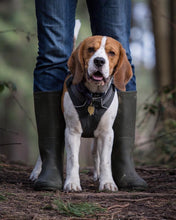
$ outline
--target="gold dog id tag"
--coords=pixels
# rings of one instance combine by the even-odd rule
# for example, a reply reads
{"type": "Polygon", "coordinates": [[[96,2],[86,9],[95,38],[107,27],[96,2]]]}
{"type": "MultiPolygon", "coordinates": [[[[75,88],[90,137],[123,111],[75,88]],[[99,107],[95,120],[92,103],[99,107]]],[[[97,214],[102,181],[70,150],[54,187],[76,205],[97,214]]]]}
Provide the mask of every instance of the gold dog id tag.
{"type": "Polygon", "coordinates": [[[92,105],[88,106],[88,112],[90,116],[94,114],[95,109],[93,105],[91,104],[92,105]]]}

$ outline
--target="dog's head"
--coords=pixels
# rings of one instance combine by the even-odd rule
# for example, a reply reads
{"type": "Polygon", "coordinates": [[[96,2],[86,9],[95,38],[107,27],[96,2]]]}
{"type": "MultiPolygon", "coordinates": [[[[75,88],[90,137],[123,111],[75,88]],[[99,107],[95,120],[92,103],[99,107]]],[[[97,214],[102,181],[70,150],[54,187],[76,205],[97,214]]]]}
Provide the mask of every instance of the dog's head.
{"type": "Polygon", "coordinates": [[[68,61],[68,67],[70,71],[73,75],[73,84],[77,84],[83,80],[85,80],[85,84],[92,92],[103,91],[107,87],[112,77],[114,78],[114,83],[117,88],[122,91],[126,91],[125,86],[132,76],[132,71],[130,63],[128,61],[125,51],[120,43],[114,39],[110,37],[98,36],[87,37],[83,42],[82,41],[76,50],[72,54],[68,61]]]}

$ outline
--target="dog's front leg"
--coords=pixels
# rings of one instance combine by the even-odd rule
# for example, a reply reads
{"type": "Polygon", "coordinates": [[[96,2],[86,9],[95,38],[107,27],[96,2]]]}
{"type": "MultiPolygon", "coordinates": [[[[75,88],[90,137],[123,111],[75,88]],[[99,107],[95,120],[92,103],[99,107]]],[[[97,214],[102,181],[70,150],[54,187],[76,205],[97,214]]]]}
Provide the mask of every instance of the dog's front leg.
{"type": "Polygon", "coordinates": [[[95,181],[99,180],[100,172],[100,166],[99,168],[100,164],[100,160],[98,150],[97,142],[97,138],[95,138],[92,145],[92,150],[93,162],[94,166],[93,177],[94,181],[95,181]]]}
{"type": "Polygon", "coordinates": [[[81,134],[72,129],[66,128],[65,133],[65,141],[67,157],[66,179],[64,186],[64,190],[67,191],[80,191],[82,190],[80,185],[79,168],[79,154],[80,144],[81,134]]]}
{"type": "Polygon", "coordinates": [[[118,189],[114,181],[112,176],[111,165],[111,157],[113,141],[113,130],[111,129],[110,128],[108,132],[106,129],[106,131],[102,133],[100,137],[98,137],[98,149],[100,157],[100,182],[99,189],[100,191],[105,190],[113,191],[117,191],[118,189]]]}

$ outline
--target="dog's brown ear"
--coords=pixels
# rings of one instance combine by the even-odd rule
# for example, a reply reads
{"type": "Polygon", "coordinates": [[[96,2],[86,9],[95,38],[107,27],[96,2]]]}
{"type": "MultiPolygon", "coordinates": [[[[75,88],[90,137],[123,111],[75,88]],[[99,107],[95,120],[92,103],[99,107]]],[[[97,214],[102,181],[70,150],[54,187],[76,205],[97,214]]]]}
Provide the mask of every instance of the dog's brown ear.
{"type": "Polygon", "coordinates": [[[67,65],[68,63],[68,67],[70,71],[73,76],[73,84],[78,84],[83,78],[84,73],[84,69],[83,52],[83,43],[81,43],[76,50],[73,51],[69,59],[67,65]]]}
{"type": "Polygon", "coordinates": [[[128,82],[132,76],[133,75],[131,66],[127,58],[126,53],[122,46],[120,44],[120,54],[118,62],[114,72],[114,83],[117,88],[122,91],[126,91],[126,87],[125,87],[128,82]]]}

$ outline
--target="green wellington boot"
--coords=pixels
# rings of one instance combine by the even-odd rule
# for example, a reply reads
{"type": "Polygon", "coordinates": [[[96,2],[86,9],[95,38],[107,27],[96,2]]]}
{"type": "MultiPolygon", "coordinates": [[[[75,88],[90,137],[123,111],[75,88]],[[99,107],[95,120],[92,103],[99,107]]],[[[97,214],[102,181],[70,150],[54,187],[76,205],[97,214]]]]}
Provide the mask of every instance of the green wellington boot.
{"type": "Polygon", "coordinates": [[[133,91],[131,92],[118,92],[119,104],[118,113],[113,126],[114,132],[114,141],[112,155],[112,171],[114,180],[119,188],[143,189],[147,187],[147,183],[136,173],[134,165],[133,156],[133,152],[135,136],[136,109],[137,92],[133,91]]]}
{"type": "Polygon", "coordinates": [[[42,161],[42,170],[38,178],[34,184],[34,190],[51,190],[56,191],[54,190],[62,189],[63,183],[63,164],[64,142],[64,132],[65,124],[63,115],[61,109],[61,92],[38,92],[34,94],[34,102],[36,119],[38,134],[38,139],[40,154],[42,161]]]}

